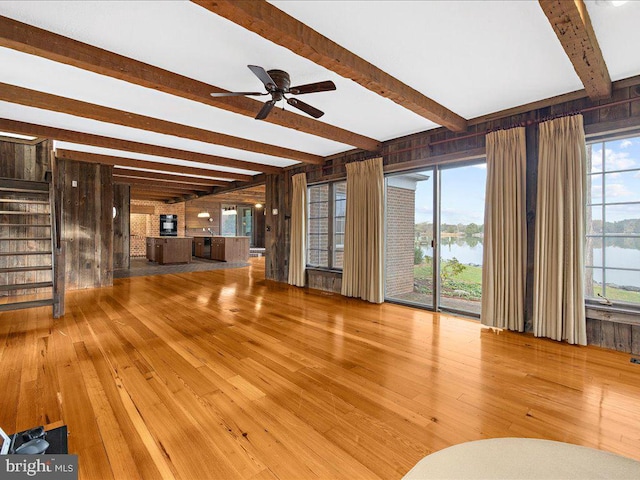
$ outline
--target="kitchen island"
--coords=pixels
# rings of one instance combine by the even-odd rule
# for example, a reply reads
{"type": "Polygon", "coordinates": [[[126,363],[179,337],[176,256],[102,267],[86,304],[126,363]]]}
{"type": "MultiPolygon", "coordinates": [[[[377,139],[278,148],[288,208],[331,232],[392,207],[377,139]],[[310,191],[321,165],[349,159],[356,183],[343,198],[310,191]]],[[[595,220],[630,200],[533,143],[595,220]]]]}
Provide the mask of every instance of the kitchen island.
{"type": "Polygon", "coordinates": [[[249,258],[249,245],[250,247],[249,237],[243,236],[198,236],[193,237],[194,249],[194,256],[233,263],[242,262],[247,262],[249,258]]]}
{"type": "Polygon", "coordinates": [[[192,244],[193,240],[192,237],[170,237],[164,236],[162,237],[146,237],[146,254],[147,260],[160,264],[183,263],[191,263],[192,244]]]}

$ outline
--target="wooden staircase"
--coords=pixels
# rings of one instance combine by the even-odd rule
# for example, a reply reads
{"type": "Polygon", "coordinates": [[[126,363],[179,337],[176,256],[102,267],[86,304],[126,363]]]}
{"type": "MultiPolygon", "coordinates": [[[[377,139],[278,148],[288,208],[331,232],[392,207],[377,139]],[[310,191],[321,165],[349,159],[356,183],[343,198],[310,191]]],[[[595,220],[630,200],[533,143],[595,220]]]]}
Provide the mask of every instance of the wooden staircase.
{"type": "Polygon", "coordinates": [[[43,182],[0,178],[0,312],[4,311],[46,306],[53,306],[54,317],[62,316],[64,309],[63,290],[56,279],[56,271],[57,256],[60,252],[60,242],[56,232],[55,207],[52,182],[43,182]]]}

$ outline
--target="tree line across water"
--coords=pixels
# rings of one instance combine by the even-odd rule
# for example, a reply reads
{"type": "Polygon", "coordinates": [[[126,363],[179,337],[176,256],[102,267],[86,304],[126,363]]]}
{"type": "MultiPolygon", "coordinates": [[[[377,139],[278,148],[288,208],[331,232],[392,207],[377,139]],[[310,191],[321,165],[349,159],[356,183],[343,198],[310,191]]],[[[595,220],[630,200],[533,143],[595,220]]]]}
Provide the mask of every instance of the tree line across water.
{"type": "MultiPolygon", "coordinates": [[[[484,225],[479,225],[475,223],[463,224],[462,223],[456,224],[445,224],[441,224],[440,230],[442,234],[452,234],[468,236],[472,236],[482,234],[484,229],[484,225]]],[[[423,222],[415,224],[415,229],[416,237],[418,238],[426,236],[431,237],[433,230],[433,223],[429,222],[423,222]]]]}

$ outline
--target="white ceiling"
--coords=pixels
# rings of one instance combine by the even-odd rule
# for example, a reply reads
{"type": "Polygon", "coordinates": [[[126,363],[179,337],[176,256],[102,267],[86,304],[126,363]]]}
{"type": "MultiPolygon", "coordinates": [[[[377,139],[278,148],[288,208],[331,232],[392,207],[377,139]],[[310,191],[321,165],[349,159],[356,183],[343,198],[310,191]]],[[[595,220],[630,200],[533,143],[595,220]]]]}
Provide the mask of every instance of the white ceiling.
{"type": "MultiPolygon", "coordinates": [[[[432,99],[467,119],[580,89],[582,85],[537,1],[315,1],[272,1],[274,5],[432,99]]],[[[381,141],[439,126],[335,73],[266,40],[188,1],[0,1],[0,14],[129,57],[229,90],[250,91],[262,90],[262,85],[246,66],[252,64],[289,71],[294,85],[333,79],[338,90],[304,96],[304,101],[326,112],[322,121],[381,141]]],[[[175,122],[325,156],[349,150],[351,146],[279,126],[13,50],[0,47],[0,82],[11,84],[175,122]]],[[[0,117],[272,165],[289,166],[296,161],[105,123],[0,101],[0,117]]],[[[613,81],[640,74],[640,57],[632,47],[640,45],[640,1],[632,1],[620,7],[612,7],[607,1],[587,2],[594,28],[613,81]]],[[[73,145],[73,149],[245,173],[259,172],[220,167],[73,145]]]]}

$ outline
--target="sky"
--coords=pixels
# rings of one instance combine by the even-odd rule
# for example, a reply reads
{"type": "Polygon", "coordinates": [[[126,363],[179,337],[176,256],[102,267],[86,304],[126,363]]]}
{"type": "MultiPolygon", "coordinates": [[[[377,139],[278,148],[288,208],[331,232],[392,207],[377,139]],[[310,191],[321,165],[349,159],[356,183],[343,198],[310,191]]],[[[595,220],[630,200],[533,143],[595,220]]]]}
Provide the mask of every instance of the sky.
{"type": "MultiPolygon", "coordinates": [[[[626,139],[593,144],[592,149],[592,166],[589,177],[591,184],[592,203],[601,203],[603,186],[608,202],[640,202],[640,136],[626,139]],[[603,170],[603,145],[604,147],[604,177],[600,174],[603,170]],[[626,169],[633,169],[629,172],[618,172],[626,169]]],[[[446,169],[442,169],[441,194],[442,203],[441,216],[441,223],[454,224],[484,223],[484,205],[486,181],[486,164],[446,169]]],[[[431,171],[421,172],[429,176],[428,180],[419,183],[416,192],[416,223],[432,221],[433,209],[433,175],[431,171]]],[[[630,218],[640,218],[640,205],[618,205],[606,207],[607,221],[618,221],[630,218]]],[[[601,214],[594,211],[593,218],[601,218],[601,214]]]]}
{"type": "MultiPolygon", "coordinates": [[[[464,224],[475,223],[479,225],[484,224],[484,206],[486,179],[486,164],[446,169],[441,169],[441,223],[448,224],[464,224]]],[[[416,208],[415,223],[421,223],[427,221],[431,222],[433,218],[433,175],[431,171],[419,172],[430,176],[428,180],[418,183],[416,191],[416,208]]]]}
{"type": "MultiPolygon", "coordinates": [[[[640,136],[621,140],[592,144],[592,165],[590,178],[592,203],[602,203],[603,186],[607,203],[632,202],[640,202],[640,136]],[[603,171],[603,159],[604,161],[604,177],[599,173],[603,171]],[[619,172],[626,169],[633,169],[628,172],[619,172]],[[603,144],[604,146],[604,160],[603,157],[603,144]]],[[[640,218],[640,205],[619,205],[606,207],[606,221],[618,221],[630,218],[640,218]]],[[[594,206],[594,218],[596,218],[596,211],[602,209],[594,206]]]]}

